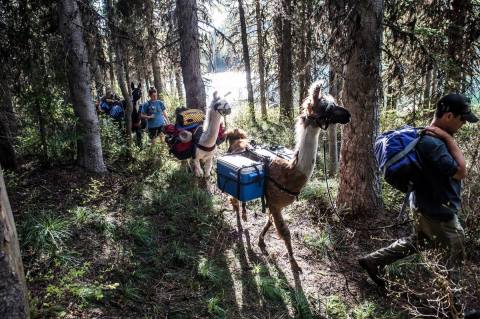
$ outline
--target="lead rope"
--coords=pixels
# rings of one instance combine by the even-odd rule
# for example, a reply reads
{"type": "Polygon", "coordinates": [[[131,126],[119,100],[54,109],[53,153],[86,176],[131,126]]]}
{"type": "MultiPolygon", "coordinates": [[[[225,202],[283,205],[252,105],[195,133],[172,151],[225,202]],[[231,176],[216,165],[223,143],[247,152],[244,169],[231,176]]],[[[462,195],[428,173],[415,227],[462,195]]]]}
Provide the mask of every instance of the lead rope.
{"type": "Polygon", "coordinates": [[[323,137],[323,142],[324,168],[324,175],[327,191],[328,196],[330,204],[335,215],[340,219],[340,216],[338,215],[337,208],[332,198],[330,189],[328,181],[327,165],[326,156],[327,138],[327,134],[325,133],[323,137]]]}

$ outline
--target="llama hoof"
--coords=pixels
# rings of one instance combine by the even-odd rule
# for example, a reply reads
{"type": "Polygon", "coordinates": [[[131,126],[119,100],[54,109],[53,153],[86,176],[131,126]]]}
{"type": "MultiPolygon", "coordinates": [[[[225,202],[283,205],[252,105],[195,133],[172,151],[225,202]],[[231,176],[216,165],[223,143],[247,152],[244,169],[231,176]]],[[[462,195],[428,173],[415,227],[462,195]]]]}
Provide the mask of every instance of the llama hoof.
{"type": "Polygon", "coordinates": [[[245,211],[243,212],[242,212],[241,216],[243,221],[246,222],[247,222],[247,215],[245,211]]]}
{"type": "Polygon", "coordinates": [[[297,273],[302,273],[302,269],[301,268],[296,261],[297,260],[291,259],[290,262],[292,270],[292,272],[297,273]]]}
{"type": "Polygon", "coordinates": [[[263,239],[262,239],[258,241],[258,246],[262,252],[264,254],[262,255],[268,256],[268,253],[266,249],[266,245],[263,239]]]}

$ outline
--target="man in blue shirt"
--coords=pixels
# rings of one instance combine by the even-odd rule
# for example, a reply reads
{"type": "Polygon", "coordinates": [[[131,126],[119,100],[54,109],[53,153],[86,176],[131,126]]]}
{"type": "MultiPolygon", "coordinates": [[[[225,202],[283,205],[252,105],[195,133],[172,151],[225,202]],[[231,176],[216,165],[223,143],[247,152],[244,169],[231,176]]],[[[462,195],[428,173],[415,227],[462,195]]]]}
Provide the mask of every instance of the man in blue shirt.
{"type": "Polygon", "coordinates": [[[457,283],[460,279],[465,255],[464,246],[464,231],[458,220],[458,213],[461,207],[461,180],[465,178],[467,172],[465,159],[453,136],[467,121],[473,123],[478,121],[477,116],[471,112],[468,99],[459,94],[450,93],[438,100],[435,116],[430,126],[426,128],[427,135],[421,138],[416,147],[422,166],[421,176],[414,186],[415,189],[410,198],[414,219],[414,231],[411,236],[400,239],[388,246],[359,259],[360,266],[364,268],[372,279],[381,287],[386,283],[380,278],[380,272],[385,266],[419,251],[431,247],[442,248],[447,251],[446,265],[449,271],[450,279],[457,283]]]}
{"type": "Polygon", "coordinates": [[[157,90],[153,87],[148,90],[150,99],[142,105],[141,112],[141,118],[147,120],[147,125],[149,136],[153,143],[155,143],[157,138],[160,134],[164,125],[168,122],[168,117],[165,110],[165,106],[163,102],[157,99],[157,90]]]}

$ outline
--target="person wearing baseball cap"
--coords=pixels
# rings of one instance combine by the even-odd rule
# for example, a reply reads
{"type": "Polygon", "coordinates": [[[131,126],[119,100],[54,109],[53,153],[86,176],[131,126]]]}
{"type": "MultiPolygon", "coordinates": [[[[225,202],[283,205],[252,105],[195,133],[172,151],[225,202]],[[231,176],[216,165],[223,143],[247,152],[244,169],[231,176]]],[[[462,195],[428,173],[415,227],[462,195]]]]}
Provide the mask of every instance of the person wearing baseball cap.
{"type": "Polygon", "coordinates": [[[450,112],[456,116],[460,116],[460,119],[467,122],[474,123],[478,122],[478,117],[471,110],[470,104],[470,100],[464,96],[460,94],[455,93],[451,93],[446,95],[439,100],[437,104],[437,116],[442,113],[450,112]]]}
{"type": "MultiPolygon", "coordinates": [[[[458,214],[461,208],[461,180],[465,178],[467,173],[465,157],[456,142],[453,136],[466,122],[474,123],[478,122],[478,116],[472,112],[469,100],[461,94],[451,93],[442,97],[437,103],[434,119],[429,126],[425,128],[426,134],[421,137],[415,148],[422,162],[422,168],[410,197],[410,205],[414,222],[414,231],[410,236],[399,239],[388,247],[382,248],[359,259],[360,266],[364,268],[377,285],[384,287],[385,283],[381,275],[385,266],[431,246],[443,248],[445,253],[445,258],[450,280],[458,287],[461,283],[465,255],[464,242],[464,230],[459,221],[458,214]]],[[[453,306],[458,314],[463,312],[462,301],[459,293],[455,293],[453,306]]],[[[471,317],[472,313],[464,318],[471,317]]]]}

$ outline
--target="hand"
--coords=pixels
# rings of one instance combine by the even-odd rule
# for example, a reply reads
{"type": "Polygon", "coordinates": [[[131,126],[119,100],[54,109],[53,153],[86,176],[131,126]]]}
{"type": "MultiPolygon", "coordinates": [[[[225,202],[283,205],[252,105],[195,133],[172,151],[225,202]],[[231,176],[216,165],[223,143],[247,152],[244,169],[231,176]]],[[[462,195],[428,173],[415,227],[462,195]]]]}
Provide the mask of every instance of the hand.
{"type": "Polygon", "coordinates": [[[452,136],[448,133],[442,129],[436,126],[429,126],[425,128],[426,133],[429,135],[438,137],[444,140],[447,140],[452,138],[452,136]]]}
{"type": "Polygon", "coordinates": [[[151,119],[155,118],[155,114],[154,116],[153,114],[148,117],[150,119],[151,119]]]}

